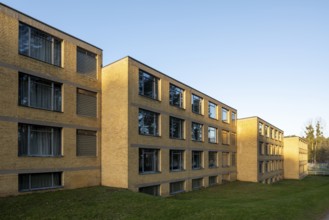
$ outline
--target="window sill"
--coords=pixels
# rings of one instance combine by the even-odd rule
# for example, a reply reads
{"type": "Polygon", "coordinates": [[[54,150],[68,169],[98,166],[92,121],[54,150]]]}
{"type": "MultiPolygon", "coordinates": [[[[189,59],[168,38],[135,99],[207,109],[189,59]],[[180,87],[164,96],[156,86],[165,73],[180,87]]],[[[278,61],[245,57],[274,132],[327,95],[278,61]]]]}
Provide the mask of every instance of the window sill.
{"type": "Polygon", "coordinates": [[[20,193],[24,193],[28,192],[39,191],[47,190],[60,189],[65,187],[63,186],[58,186],[56,187],[52,187],[38,188],[26,190],[19,190],[20,193]]]}
{"type": "Polygon", "coordinates": [[[170,173],[177,173],[187,171],[184,169],[182,170],[170,170],[170,173]]]}
{"type": "Polygon", "coordinates": [[[157,171],[153,172],[139,172],[139,175],[148,175],[157,174],[161,174],[161,172],[160,171],[157,171]]]}
{"type": "Polygon", "coordinates": [[[203,170],[205,168],[201,167],[199,168],[193,168],[191,169],[196,171],[199,170],[203,170]]]}
{"type": "Polygon", "coordinates": [[[222,123],[227,124],[231,124],[227,121],[222,121],[222,123]]]}
{"type": "Polygon", "coordinates": [[[37,158],[35,157],[42,158],[62,158],[65,156],[61,155],[57,156],[47,155],[18,155],[18,157],[23,158],[37,158]]]}
{"type": "Polygon", "coordinates": [[[94,119],[98,119],[98,117],[96,116],[92,116],[80,114],[76,113],[77,116],[87,118],[94,119]]]}
{"type": "Polygon", "coordinates": [[[86,156],[80,155],[76,155],[77,158],[98,158],[98,156],[86,156]]]}
{"type": "Polygon", "coordinates": [[[192,111],[192,113],[202,116],[204,115],[201,113],[192,111]]]}
{"type": "Polygon", "coordinates": [[[177,109],[184,111],[187,110],[183,107],[182,107],[170,104],[170,106],[171,106],[177,109]]]}
{"type": "Polygon", "coordinates": [[[209,144],[217,145],[219,143],[217,142],[210,142],[208,141],[209,144]]]}
{"type": "Polygon", "coordinates": [[[218,166],[214,166],[210,167],[207,168],[211,169],[215,169],[220,167],[218,166]]]}
{"type": "Polygon", "coordinates": [[[162,136],[158,135],[154,135],[144,134],[139,133],[139,135],[143,136],[152,137],[160,138],[162,136]]]}
{"type": "Polygon", "coordinates": [[[20,107],[22,107],[31,109],[42,110],[50,112],[61,113],[65,113],[63,111],[59,111],[47,109],[41,108],[30,106],[19,104],[17,105],[20,107]]]}
{"type": "Polygon", "coordinates": [[[152,98],[150,97],[139,93],[139,96],[143,97],[147,99],[159,102],[162,102],[160,100],[156,98],[152,98]]]}
{"type": "Polygon", "coordinates": [[[229,168],[231,166],[228,165],[226,166],[222,166],[222,168],[229,168]]]}
{"type": "Polygon", "coordinates": [[[47,64],[51,66],[59,68],[64,69],[62,65],[60,66],[54,64],[44,61],[41,60],[27,55],[19,53],[19,55],[23,56],[24,57],[29,58],[33,60],[38,61],[42,63],[47,64]]]}
{"type": "Polygon", "coordinates": [[[185,138],[181,138],[169,137],[170,139],[175,140],[183,140],[181,141],[187,140],[185,138]]]}
{"type": "Polygon", "coordinates": [[[194,140],[192,139],[193,142],[198,142],[203,143],[205,141],[199,140],[194,140]]]}
{"type": "Polygon", "coordinates": [[[179,190],[181,191],[171,192],[170,195],[175,195],[180,193],[184,193],[186,191],[184,190],[179,190]]]}

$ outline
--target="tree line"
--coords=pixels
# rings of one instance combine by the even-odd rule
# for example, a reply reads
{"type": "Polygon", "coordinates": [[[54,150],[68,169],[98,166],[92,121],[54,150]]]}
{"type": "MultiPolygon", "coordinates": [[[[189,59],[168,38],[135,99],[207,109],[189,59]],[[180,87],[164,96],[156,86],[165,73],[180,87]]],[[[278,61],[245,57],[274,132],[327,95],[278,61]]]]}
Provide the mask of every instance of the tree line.
{"type": "Polygon", "coordinates": [[[308,144],[308,159],[310,163],[329,163],[329,137],[325,137],[323,134],[323,123],[321,120],[317,120],[314,126],[312,122],[309,122],[305,128],[305,137],[303,137],[307,140],[308,144]]]}

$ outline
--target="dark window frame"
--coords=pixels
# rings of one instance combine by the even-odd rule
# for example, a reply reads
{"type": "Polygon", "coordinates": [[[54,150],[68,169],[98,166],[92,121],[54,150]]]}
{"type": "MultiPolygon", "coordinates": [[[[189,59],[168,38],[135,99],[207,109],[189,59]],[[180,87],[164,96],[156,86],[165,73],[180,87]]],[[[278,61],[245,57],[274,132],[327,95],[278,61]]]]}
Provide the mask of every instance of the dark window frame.
{"type": "Polygon", "coordinates": [[[192,111],[193,113],[201,115],[203,114],[203,98],[197,95],[193,94],[191,95],[192,111]],[[198,99],[198,103],[195,103],[195,101],[197,101],[198,99]]]}
{"type": "Polygon", "coordinates": [[[151,136],[155,137],[159,137],[160,135],[160,114],[155,112],[139,108],[138,120],[139,130],[139,135],[151,136]],[[152,124],[149,124],[145,123],[145,120],[150,123],[152,124]],[[152,119],[153,117],[153,122],[151,121],[152,119]],[[150,118],[145,118],[148,117],[150,118]]]}
{"type": "Polygon", "coordinates": [[[160,160],[159,156],[160,154],[160,150],[158,149],[143,148],[139,148],[139,174],[152,174],[159,173],[160,171],[160,160]],[[146,160],[148,156],[152,156],[151,157],[150,159],[152,164],[153,165],[149,165],[147,160],[146,160]],[[151,170],[147,170],[148,165],[149,166],[151,166],[152,169],[151,170]]]}
{"type": "Polygon", "coordinates": [[[158,100],[159,102],[159,84],[160,79],[149,73],[143,70],[139,69],[139,82],[138,80],[139,86],[139,95],[155,100],[158,100]],[[147,89],[146,83],[148,83],[152,84],[151,87],[148,92],[144,91],[147,89]],[[149,93],[151,94],[146,94],[149,93]]]}
{"type": "Polygon", "coordinates": [[[176,117],[170,116],[169,119],[169,137],[172,139],[177,139],[181,140],[185,139],[185,121],[186,120],[178,118],[176,117]],[[175,130],[175,122],[178,126],[179,131],[177,132],[179,133],[176,137],[175,130]]]}
{"type": "Polygon", "coordinates": [[[169,102],[171,106],[174,106],[181,109],[184,109],[184,103],[185,97],[184,99],[185,90],[175,85],[170,83],[169,88],[169,102]],[[178,97],[179,95],[178,100],[179,98],[178,104],[174,101],[177,95],[178,97]]]}

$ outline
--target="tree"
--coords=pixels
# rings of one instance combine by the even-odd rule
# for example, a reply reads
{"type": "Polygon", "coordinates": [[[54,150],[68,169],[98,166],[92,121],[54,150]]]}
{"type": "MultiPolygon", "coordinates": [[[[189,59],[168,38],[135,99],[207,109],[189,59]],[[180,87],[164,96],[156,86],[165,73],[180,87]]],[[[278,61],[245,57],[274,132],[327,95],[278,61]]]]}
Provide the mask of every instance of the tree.
{"type": "Polygon", "coordinates": [[[315,162],[314,153],[314,147],[315,141],[314,132],[314,128],[312,124],[312,122],[308,122],[310,123],[306,126],[305,135],[306,135],[305,139],[307,140],[308,144],[308,157],[310,161],[314,163],[315,162]]]}

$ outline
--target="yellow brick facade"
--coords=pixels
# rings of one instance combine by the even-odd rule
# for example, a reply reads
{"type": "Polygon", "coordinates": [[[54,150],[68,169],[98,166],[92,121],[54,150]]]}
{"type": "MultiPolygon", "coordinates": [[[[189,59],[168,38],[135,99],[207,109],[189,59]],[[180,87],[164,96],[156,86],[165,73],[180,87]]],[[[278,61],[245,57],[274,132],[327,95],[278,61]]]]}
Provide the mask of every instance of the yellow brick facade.
{"type": "Polygon", "coordinates": [[[301,179],[307,176],[308,166],[308,148],[307,141],[304,139],[297,136],[288,136],[284,138],[284,178],[287,179],[301,179]]]}
{"type": "Polygon", "coordinates": [[[236,181],[236,166],[231,164],[232,156],[236,151],[236,139],[227,144],[222,144],[221,131],[226,130],[232,138],[236,135],[236,120],[232,121],[231,113],[237,114],[236,110],[174,79],[130,57],[126,57],[103,68],[103,80],[102,89],[103,97],[102,114],[102,148],[102,184],[109,186],[128,188],[136,192],[142,187],[158,185],[160,189],[160,195],[170,195],[170,183],[178,181],[184,181],[184,191],[192,191],[192,179],[201,179],[202,187],[208,187],[209,176],[216,176],[219,184],[222,180],[236,181]],[[151,111],[159,114],[159,136],[149,136],[139,134],[138,118],[140,109],[151,111]],[[139,172],[140,156],[139,158],[140,149],[157,149],[159,153],[159,171],[151,174],[144,174],[139,172]],[[144,71],[158,79],[159,97],[155,100],[139,94],[139,69],[144,71]],[[184,139],[171,139],[169,133],[170,117],[176,117],[184,120],[184,139]],[[181,149],[184,153],[184,171],[175,172],[170,170],[170,150],[181,149]],[[184,106],[180,108],[170,105],[169,100],[169,89],[170,83],[184,90],[184,106]],[[203,141],[191,141],[191,122],[196,122],[203,125],[203,141]],[[192,170],[192,151],[202,151],[202,169],[192,170]],[[202,114],[193,113],[191,99],[192,93],[202,98],[202,114]],[[217,128],[217,143],[208,143],[208,126],[217,128]],[[213,119],[208,116],[208,105],[209,101],[217,105],[217,119],[213,119]],[[217,167],[209,168],[208,159],[209,151],[217,152],[217,167]],[[228,109],[229,123],[222,122],[221,113],[222,108],[228,109]],[[229,154],[229,166],[222,167],[222,152],[229,154]]]}
{"type": "Polygon", "coordinates": [[[100,185],[101,133],[101,80],[102,50],[19,12],[4,5],[0,4],[0,86],[1,90],[0,97],[0,176],[0,196],[18,194],[18,174],[26,174],[52,172],[62,172],[62,188],[73,188],[100,185]],[[18,156],[18,123],[58,127],[62,129],[61,147],[62,155],[58,157],[18,156]],[[62,84],[62,112],[57,112],[28,107],[19,105],[19,73],[27,74],[62,84]],[[20,22],[42,31],[62,40],[61,47],[61,57],[62,61],[60,67],[52,65],[30,57],[19,54],[19,26],[20,22]],[[77,129],[97,131],[97,157],[77,157],[76,138],[77,129]],[[97,93],[97,117],[84,117],[77,114],[77,87],[97,93]],[[93,78],[77,73],[77,47],[80,47],[97,55],[97,76],[93,78]]]}
{"type": "Polygon", "coordinates": [[[251,117],[249,118],[239,119],[237,125],[238,140],[237,157],[237,178],[241,181],[259,182],[266,183],[272,183],[282,179],[283,177],[283,131],[258,117],[251,117]]]}

